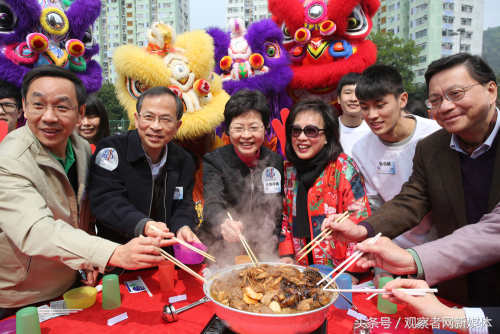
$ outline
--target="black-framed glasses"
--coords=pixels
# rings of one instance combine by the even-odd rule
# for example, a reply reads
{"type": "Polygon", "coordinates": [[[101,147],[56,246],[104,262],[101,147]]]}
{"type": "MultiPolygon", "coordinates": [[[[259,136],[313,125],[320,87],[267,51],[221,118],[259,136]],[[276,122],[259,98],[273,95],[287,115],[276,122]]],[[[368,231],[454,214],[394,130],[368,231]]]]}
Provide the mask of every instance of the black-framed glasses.
{"type": "Polygon", "coordinates": [[[445,98],[449,101],[452,102],[462,99],[465,94],[466,90],[477,85],[481,85],[484,83],[479,83],[465,87],[453,89],[447,92],[446,92],[444,96],[435,96],[429,97],[429,99],[425,101],[426,106],[429,108],[434,109],[432,108],[437,108],[441,105],[444,98],[445,98]]]}
{"type": "Polygon", "coordinates": [[[144,123],[148,125],[153,123],[157,119],[158,119],[161,126],[164,127],[171,128],[169,127],[175,126],[173,125],[179,121],[180,120],[173,120],[172,118],[164,116],[162,117],[155,117],[154,115],[150,114],[139,114],[139,116],[143,121],[144,123]]]}
{"type": "Polygon", "coordinates": [[[14,113],[18,111],[18,107],[17,104],[11,103],[0,103],[1,108],[2,108],[5,113],[14,113]]]}
{"type": "Polygon", "coordinates": [[[303,131],[305,135],[310,138],[314,138],[318,136],[320,131],[324,131],[324,129],[320,129],[316,126],[312,125],[309,125],[303,128],[297,125],[291,125],[290,128],[290,135],[293,137],[299,137],[303,131]]]}

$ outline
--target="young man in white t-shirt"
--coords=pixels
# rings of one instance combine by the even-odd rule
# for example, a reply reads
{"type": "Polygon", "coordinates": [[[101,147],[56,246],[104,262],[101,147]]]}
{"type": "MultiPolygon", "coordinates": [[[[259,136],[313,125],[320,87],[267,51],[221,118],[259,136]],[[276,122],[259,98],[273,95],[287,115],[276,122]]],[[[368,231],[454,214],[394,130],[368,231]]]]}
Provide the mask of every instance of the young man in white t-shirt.
{"type": "Polygon", "coordinates": [[[358,99],[355,94],[356,84],[361,74],[352,72],[343,76],[339,82],[337,87],[338,103],[339,103],[344,114],[339,118],[340,124],[340,141],[344,151],[349,157],[351,154],[352,148],[357,141],[366,134],[370,132],[370,128],[366,123],[361,116],[361,111],[358,99]]]}
{"type": "MultiPolygon", "coordinates": [[[[385,202],[390,200],[400,192],[403,184],[407,182],[412,172],[414,154],[417,142],[441,128],[435,121],[412,115],[401,114],[408,100],[408,94],[404,92],[402,76],[395,68],[385,65],[372,65],[365,70],[358,81],[355,93],[360,102],[361,114],[372,131],[357,141],[352,150],[352,157],[360,169],[364,177],[367,194],[372,212],[376,210],[385,202]]],[[[435,233],[430,233],[433,226],[432,211],[416,227],[392,240],[402,248],[409,248],[419,245],[436,238],[435,233]]],[[[375,273],[374,284],[378,287],[378,278],[391,275],[386,272],[379,272],[376,268],[375,273]]]]}

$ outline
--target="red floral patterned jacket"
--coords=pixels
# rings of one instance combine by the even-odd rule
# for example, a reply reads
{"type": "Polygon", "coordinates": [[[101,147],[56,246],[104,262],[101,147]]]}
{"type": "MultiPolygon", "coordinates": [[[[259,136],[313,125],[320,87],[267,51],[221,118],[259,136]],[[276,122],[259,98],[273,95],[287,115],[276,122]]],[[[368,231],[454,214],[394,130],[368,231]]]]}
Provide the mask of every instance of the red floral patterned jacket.
{"type": "MultiPolygon", "coordinates": [[[[357,224],[371,214],[362,176],[355,162],[343,152],[336,161],[332,160],[308,191],[308,209],[310,225],[311,240],[321,232],[321,225],[324,219],[330,215],[348,211],[352,212],[348,219],[357,224]]],[[[306,245],[305,238],[293,238],[293,224],[296,220],[296,201],[297,191],[296,170],[291,163],[287,161],[284,168],[285,176],[284,190],[285,194],[284,203],[284,215],[280,237],[279,248],[280,255],[294,255],[297,260],[302,254],[298,255],[299,251],[306,245]]],[[[321,264],[333,267],[337,266],[353,253],[354,243],[348,244],[324,240],[312,251],[314,264],[321,264]]],[[[298,262],[302,265],[309,265],[308,256],[298,262]]],[[[363,272],[361,268],[352,266],[348,271],[363,272]]]]}

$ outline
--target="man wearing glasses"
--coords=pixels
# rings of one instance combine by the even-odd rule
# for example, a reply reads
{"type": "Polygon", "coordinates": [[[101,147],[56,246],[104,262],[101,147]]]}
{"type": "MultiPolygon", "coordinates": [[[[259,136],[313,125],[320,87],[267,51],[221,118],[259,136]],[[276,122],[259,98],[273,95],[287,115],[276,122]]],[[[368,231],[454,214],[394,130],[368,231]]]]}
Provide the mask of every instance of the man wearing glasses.
{"type": "Polygon", "coordinates": [[[177,242],[172,239],[175,235],[179,239],[190,242],[199,240],[192,231],[196,226],[196,215],[192,198],[195,165],[187,151],[173,143],[172,140],[182,123],[183,104],[179,97],[166,87],[155,87],[144,92],[137,100],[135,118],[136,130],[129,131],[122,135],[109,137],[100,142],[91,160],[90,175],[90,202],[91,212],[96,218],[98,236],[120,243],[126,243],[131,239],[142,235],[162,238],[161,247],[167,247],[177,242]]]}
{"type": "Polygon", "coordinates": [[[91,223],[88,199],[86,192],[87,163],[91,153],[89,144],[78,135],[75,129],[85,113],[85,87],[80,79],[71,71],[52,65],[42,65],[28,72],[23,80],[22,99],[27,121],[27,125],[9,134],[0,145],[0,320],[13,314],[21,307],[59,297],[76,283],[79,269],[87,272],[86,284],[94,285],[98,271],[103,273],[108,265],[135,269],[150,267],[164,260],[160,255],[160,241],[152,238],[136,238],[125,245],[121,245],[90,235],[96,233],[91,223]]]}
{"type": "Polygon", "coordinates": [[[22,99],[20,90],[10,83],[6,81],[0,80],[0,121],[7,122],[8,132],[9,133],[15,130],[18,119],[22,116],[22,99]]]}
{"type": "MultiPolygon", "coordinates": [[[[429,211],[433,211],[438,238],[446,237],[461,227],[478,222],[482,216],[491,212],[500,201],[500,155],[498,110],[495,105],[497,97],[497,87],[495,74],[482,58],[464,52],[432,62],[425,75],[429,97],[427,104],[434,118],[443,128],[419,142],[416,148],[413,164],[413,172],[408,181],[403,186],[400,193],[380,207],[378,211],[358,225],[347,221],[342,224],[330,223],[336,216],[330,217],[323,223],[323,228],[330,227],[338,232],[332,233],[333,239],[353,242],[363,240],[381,232],[383,236],[393,238],[417,225],[429,211]]],[[[500,306],[500,262],[469,274],[439,284],[439,295],[468,306],[500,306]]],[[[425,270],[415,252],[410,249],[418,268],[418,278],[425,278],[425,270]]],[[[456,263],[447,263],[446,267],[461,265],[456,263]]],[[[464,256],[467,256],[467,245],[464,245],[464,256]]]]}

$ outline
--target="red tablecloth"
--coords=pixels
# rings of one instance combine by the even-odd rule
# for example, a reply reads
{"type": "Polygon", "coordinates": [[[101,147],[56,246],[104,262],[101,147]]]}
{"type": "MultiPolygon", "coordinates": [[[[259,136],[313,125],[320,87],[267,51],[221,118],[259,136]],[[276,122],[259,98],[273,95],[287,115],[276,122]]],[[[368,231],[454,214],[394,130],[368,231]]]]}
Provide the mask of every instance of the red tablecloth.
{"type": "MultiPolygon", "coordinates": [[[[180,314],[178,322],[174,323],[166,323],[162,318],[162,307],[168,303],[169,297],[186,294],[188,300],[175,303],[176,309],[192,303],[204,297],[201,282],[182,270],[176,270],[176,282],[175,289],[170,292],[162,292],[159,287],[159,275],[157,269],[149,269],[125,274],[120,277],[120,288],[122,300],[121,307],[113,310],[103,310],[101,302],[101,293],[98,293],[96,303],[91,307],[78,313],[51,319],[41,324],[41,334],[52,334],[127,333],[141,334],[164,333],[174,333],[199,334],[214,314],[212,303],[208,302],[180,314]],[[151,298],[146,292],[130,294],[123,284],[124,281],[136,280],[139,274],[153,295],[151,298]],[[107,326],[107,320],[127,311],[128,319],[112,326],[107,326]]],[[[399,305],[397,314],[389,315],[379,313],[376,307],[377,297],[366,302],[367,295],[363,293],[355,293],[352,300],[361,313],[374,318],[389,317],[397,321],[400,317],[399,331],[393,328],[385,331],[381,328],[372,330],[372,333],[432,333],[431,329],[425,330],[405,329],[405,318],[417,316],[406,307],[399,305]]],[[[340,310],[331,305],[328,315],[328,333],[352,333],[352,327],[355,319],[347,314],[347,310],[340,310]]],[[[202,265],[190,267],[197,272],[201,272],[202,265]]],[[[450,306],[454,306],[454,304],[441,300],[450,306]]]]}

